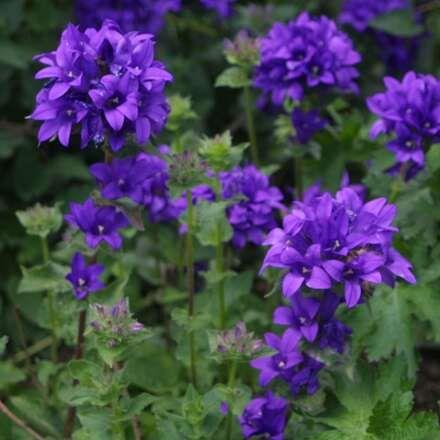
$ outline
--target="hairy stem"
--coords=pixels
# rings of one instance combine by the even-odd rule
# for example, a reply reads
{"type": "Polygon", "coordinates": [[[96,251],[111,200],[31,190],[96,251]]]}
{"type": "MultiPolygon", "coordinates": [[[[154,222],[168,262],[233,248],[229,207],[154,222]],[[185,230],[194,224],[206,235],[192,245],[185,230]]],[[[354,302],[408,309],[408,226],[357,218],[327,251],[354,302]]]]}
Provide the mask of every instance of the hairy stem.
{"type": "Polygon", "coordinates": [[[222,277],[218,283],[218,287],[219,315],[219,325],[220,329],[224,329],[226,325],[226,313],[225,294],[223,274],[224,270],[224,248],[223,244],[221,240],[220,231],[220,225],[218,225],[217,230],[217,235],[216,258],[216,271],[218,275],[222,277]]]}
{"type": "Polygon", "coordinates": [[[257,167],[259,162],[259,157],[257,139],[255,128],[253,113],[253,106],[251,92],[249,86],[245,86],[243,90],[245,110],[246,115],[247,127],[250,142],[252,159],[253,162],[257,167]]]}
{"type": "Polygon", "coordinates": [[[36,432],[26,424],[26,422],[21,419],[13,413],[12,412],[1,400],[0,403],[0,411],[7,417],[16,425],[25,431],[32,438],[38,440],[44,440],[44,437],[42,436],[36,432]]]}
{"type": "MultiPolygon", "coordinates": [[[[230,361],[229,365],[228,378],[228,387],[230,388],[234,387],[237,369],[237,362],[235,359],[230,361]]],[[[231,440],[232,438],[232,434],[233,416],[231,411],[229,411],[228,413],[227,422],[226,440],[231,440]]]]}
{"type": "MultiPolygon", "coordinates": [[[[76,359],[81,359],[83,355],[84,339],[85,325],[86,327],[87,310],[85,309],[80,311],[78,322],[77,341],[74,357],[76,359]]],[[[76,408],[71,406],[68,409],[66,420],[64,426],[64,438],[68,439],[71,437],[74,427],[76,415],[76,408]]]]}
{"type": "MultiPolygon", "coordinates": [[[[51,358],[54,363],[58,361],[58,339],[57,335],[58,331],[58,323],[56,315],[55,306],[55,295],[53,291],[48,291],[47,294],[48,312],[50,324],[52,332],[51,358]]],[[[41,240],[43,260],[46,264],[49,262],[50,258],[48,243],[46,237],[42,237],[41,240]]]]}
{"type": "MultiPolygon", "coordinates": [[[[194,284],[194,245],[193,241],[194,223],[194,208],[192,202],[192,194],[190,190],[187,190],[187,228],[188,226],[186,245],[186,259],[188,298],[188,316],[191,320],[194,315],[194,295],[195,291],[194,284]]],[[[190,364],[190,368],[191,382],[195,387],[197,382],[196,361],[195,339],[192,328],[189,333],[190,364]]]]}
{"type": "Polygon", "coordinates": [[[294,165],[295,187],[295,192],[297,200],[302,200],[303,196],[304,189],[303,178],[303,158],[300,156],[294,158],[294,165]]]}

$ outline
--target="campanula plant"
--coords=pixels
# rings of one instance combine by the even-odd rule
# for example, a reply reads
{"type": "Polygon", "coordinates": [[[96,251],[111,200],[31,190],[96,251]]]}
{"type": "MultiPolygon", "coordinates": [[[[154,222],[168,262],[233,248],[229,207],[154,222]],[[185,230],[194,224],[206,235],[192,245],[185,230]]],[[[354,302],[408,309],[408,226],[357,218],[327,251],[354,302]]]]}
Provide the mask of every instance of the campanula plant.
{"type": "Polygon", "coordinates": [[[0,255],[3,279],[0,300],[0,439],[190,440],[283,439],[310,440],[434,440],[440,437],[437,351],[440,341],[438,281],[440,202],[438,38],[439,11],[436,2],[372,1],[329,2],[168,0],[46,2],[6,2],[0,22],[0,82],[5,93],[0,98],[0,165],[2,172],[0,255]]]}

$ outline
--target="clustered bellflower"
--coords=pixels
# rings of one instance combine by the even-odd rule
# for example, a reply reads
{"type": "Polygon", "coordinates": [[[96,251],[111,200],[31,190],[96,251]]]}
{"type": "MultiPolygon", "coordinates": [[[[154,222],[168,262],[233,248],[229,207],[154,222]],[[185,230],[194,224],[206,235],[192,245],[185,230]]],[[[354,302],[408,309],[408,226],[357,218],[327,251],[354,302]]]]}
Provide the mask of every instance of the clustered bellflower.
{"type": "Polygon", "coordinates": [[[357,193],[349,188],[344,188],[334,197],[328,192],[311,199],[308,203],[295,202],[291,213],[284,218],[283,228],[277,228],[272,231],[265,242],[270,248],[265,258],[262,268],[273,267],[287,270],[282,285],[282,290],[285,297],[290,298],[305,288],[326,292],[332,289],[343,288],[346,305],[350,308],[355,307],[362,299],[362,294],[369,290],[372,285],[383,283],[393,286],[397,277],[414,284],[415,278],[411,271],[411,264],[392,247],[393,235],[399,230],[392,224],[396,214],[396,205],[389,204],[385,198],[380,198],[364,203],[357,193]]]}
{"type": "Polygon", "coordinates": [[[36,59],[46,66],[36,74],[36,78],[48,80],[46,84],[37,96],[35,110],[29,117],[42,122],[38,137],[40,143],[57,137],[63,146],[69,146],[72,131],[80,132],[82,149],[91,142],[100,143],[106,139],[115,152],[123,147],[127,134],[133,134],[139,144],[144,144],[162,129],[167,119],[169,108],[164,93],[165,85],[172,80],[172,76],[159,61],[154,60],[154,41],[152,35],[135,32],[123,34],[115,22],[105,21],[100,29],[87,28],[83,33],[75,25],[68,25],[61,38],[60,44],[55,51],[38,55],[36,59]]]}
{"type": "Polygon", "coordinates": [[[98,163],[91,166],[90,171],[100,186],[102,196],[108,200],[116,200],[124,198],[128,198],[137,204],[145,207],[151,222],[167,221],[175,219],[180,215],[183,209],[178,201],[171,200],[168,188],[168,165],[164,160],[157,156],[144,153],[139,153],[138,155],[121,159],[115,159],[110,163],[98,163]]]}
{"type": "MultiPolygon", "coordinates": [[[[344,177],[343,182],[344,187],[334,196],[316,186],[309,191],[304,201],[294,203],[292,210],[284,219],[282,228],[275,228],[263,243],[270,246],[261,269],[271,267],[284,270],[282,291],[289,303],[275,309],[273,319],[275,324],[287,327],[281,336],[271,333],[265,335],[266,346],[273,352],[250,361],[252,367],[260,370],[259,383],[265,388],[275,379],[281,380],[287,384],[294,397],[304,390],[309,394],[315,393],[320,387],[318,374],[325,364],[316,358],[316,351],[329,349],[339,353],[344,353],[347,338],[351,335],[352,330],[335,317],[337,309],[345,302],[347,308],[353,308],[363,301],[363,295],[368,292],[376,285],[383,283],[393,286],[398,277],[410,283],[416,283],[411,264],[392,247],[393,236],[398,230],[393,224],[397,208],[382,197],[365,203],[361,193],[349,186],[348,178],[344,177]],[[309,349],[313,349],[314,356],[309,354],[309,349]]],[[[242,431],[246,438],[256,435],[242,424],[242,431]]],[[[257,433],[265,433],[271,438],[283,438],[283,432],[277,434],[281,437],[273,437],[268,428],[257,433]]]]}
{"type": "Polygon", "coordinates": [[[245,408],[240,419],[240,423],[243,435],[247,438],[255,436],[263,436],[272,440],[283,440],[287,417],[288,401],[275,395],[269,391],[263,397],[259,397],[250,401],[245,408]]]}
{"type": "Polygon", "coordinates": [[[395,36],[385,32],[376,30],[370,27],[370,23],[379,16],[392,12],[410,8],[410,2],[407,0],[345,0],[339,17],[339,21],[352,27],[359,32],[363,33],[368,32],[375,40],[380,50],[381,57],[386,64],[389,71],[405,71],[410,68],[419,45],[419,38],[415,37],[406,38],[395,36]]]}
{"type": "Polygon", "coordinates": [[[418,74],[412,71],[405,74],[401,82],[391,77],[385,77],[384,82],[386,87],[386,91],[374,95],[367,100],[367,104],[371,112],[380,118],[372,127],[370,135],[373,139],[382,134],[389,134],[394,137],[387,145],[388,149],[395,154],[396,163],[389,171],[393,173],[401,173],[406,179],[410,179],[423,169],[425,165],[425,153],[429,147],[440,139],[440,82],[435,76],[418,74]]]}
{"type": "Polygon", "coordinates": [[[110,19],[118,23],[121,28],[124,32],[137,31],[157,34],[163,27],[166,14],[170,12],[178,12],[181,7],[181,0],[124,0],[120,1],[110,0],[76,0],[76,16],[79,23],[83,28],[92,27],[99,27],[105,19],[110,19]]]}
{"type": "Polygon", "coordinates": [[[230,171],[220,173],[220,180],[222,187],[222,197],[226,200],[237,199],[237,202],[228,207],[227,212],[228,219],[233,229],[233,233],[232,244],[238,248],[244,247],[247,243],[251,243],[259,245],[263,243],[267,233],[276,226],[276,213],[284,209],[282,202],[283,196],[279,189],[270,185],[268,177],[261,172],[253,165],[249,165],[244,167],[237,167],[230,171]]]}
{"type": "Polygon", "coordinates": [[[257,67],[254,79],[254,85],[263,91],[263,102],[271,102],[277,107],[282,106],[286,98],[297,101],[302,100],[307,89],[321,87],[335,87],[343,91],[356,92],[358,89],[355,81],[359,74],[355,66],[360,62],[361,56],[353,47],[352,41],[346,34],[339,30],[334,22],[325,16],[317,17],[312,17],[307,13],[301,13],[296,19],[286,24],[282,23],[275,23],[267,35],[260,40],[260,63],[257,67]]]}
{"type": "Polygon", "coordinates": [[[99,278],[104,270],[104,266],[100,264],[87,264],[85,258],[81,253],[77,252],[74,256],[71,263],[71,271],[65,278],[72,284],[76,298],[79,300],[83,300],[90,294],[98,291],[105,287],[104,283],[99,278]]]}

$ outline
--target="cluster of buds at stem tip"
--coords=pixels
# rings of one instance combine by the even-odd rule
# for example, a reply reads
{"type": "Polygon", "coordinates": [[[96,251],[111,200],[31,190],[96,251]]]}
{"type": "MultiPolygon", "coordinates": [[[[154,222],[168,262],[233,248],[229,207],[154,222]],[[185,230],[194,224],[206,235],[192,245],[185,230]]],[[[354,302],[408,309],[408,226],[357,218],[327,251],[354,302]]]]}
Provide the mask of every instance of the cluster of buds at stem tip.
{"type": "Polygon", "coordinates": [[[169,171],[170,179],[169,183],[172,191],[174,189],[179,193],[198,185],[202,183],[206,180],[207,165],[200,157],[197,153],[188,150],[178,154],[173,154],[168,157],[169,163],[169,171]]]}
{"type": "Polygon", "coordinates": [[[239,321],[232,329],[220,332],[216,335],[216,350],[220,353],[232,355],[251,356],[260,351],[264,346],[263,341],[254,337],[254,333],[248,331],[244,322],[239,321]]]}
{"type": "Polygon", "coordinates": [[[93,304],[90,306],[94,315],[94,318],[90,325],[97,334],[106,338],[108,347],[115,347],[121,344],[126,339],[143,331],[145,328],[143,324],[135,320],[129,310],[128,298],[124,298],[112,306],[107,306],[99,304],[93,304]]]}
{"type": "Polygon", "coordinates": [[[243,67],[251,68],[259,63],[259,52],[258,39],[251,36],[247,30],[241,30],[234,38],[233,40],[226,39],[224,42],[224,53],[229,63],[239,65],[243,67]]]}

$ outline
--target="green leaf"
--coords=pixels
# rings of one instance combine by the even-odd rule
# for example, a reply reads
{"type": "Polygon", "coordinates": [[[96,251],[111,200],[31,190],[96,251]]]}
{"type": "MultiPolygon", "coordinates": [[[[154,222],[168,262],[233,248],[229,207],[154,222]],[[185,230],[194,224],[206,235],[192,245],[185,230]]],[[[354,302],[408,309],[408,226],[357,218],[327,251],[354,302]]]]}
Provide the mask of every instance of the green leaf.
{"type": "Polygon", "coordinates": [[[179,372],[180,366],[171,355],[166,352],[160,347],[149,343],[145,343],[134,352],[127,362],[124,372],[124,378],[130,383],[137,386],[146,391],[154,390],[158,392],[173,388],[178,381],[179,372]]]}
{"type": "Polygon", "coordinates": [[[200,203],[196,206],[197,230],[196,236],[200,243],[205,246],[216,246],[220,243],[229,241],[232,237],[232,229],[226,217],[226,207],[228,206],[228,202],[222,202],[213,203],[205,202],[200,203]]]}
{"type": "Polygon", "coordinates": [[[21,69],[25,69],[31,61],[31,55],[28,51],[24,50],[22,46],[5,39],[0,41],[0,63],[14,68],[21,69]]]}
{"type": "Polygon", "coordinates": [[[31,293],[45,291],[52,291],[58,293],[65,292],[70,290],[70,286],[65,278],[69,270],[69,268],[53,262],[51,262],[38,266],[36,266],[30,269],[22,268],[23,277],[18,287],[18,293],[31,293]]]}
{"type": "Polygon", "coordinates": [[[126,398],[121,401],[121,406],[125,414],[124,413],[125,418],[129,419],[134,416],[138,415],[148,406],[160,399],[159,397],[146,393],[142,393],[132,398],[126,398]]]}
{"type": "Polygon", "coordinates": [[[74,440],[109,440],[111,436],[109,429],[111,425],[112,417],[111,410],[106,408],[85,407],[83,408],[79,408],[78,415],[82,428],[80,431],[76,431],[73,436],[74,440]]]}
{"type": "Polygon", "coordinates": [[[12,361],[4,361],[0,363],[0,390],[4,390],[10,386],[20,382],[24,380],[26,376],[19,368],[15,367],[12,361]]]}
{"type": "Polygon", "coordinates": [[[427,166],[431,173],[433,173],[439,170],[440,168],[440,144],[434,144],[436,145],[432,145],[426,155],[427,166]]]}
{"type": "Polygon", "coordinates": [[[374,325],[373,329],[366,340],[366,348],[369,359],[375,361],[388,358],[395,354],[404,354],[408,367],[408,373],[409,377],[413,377],[417,367],[414,349],[415,347],[415,337],[412,325],[412,319],[411,317],[413,310],[408,303],[406,296],[414,294],[412,288],[398,284],[394,289],[384,288],[378,289],[370,302],[373,316],[374,316],[374,325]]]}
{"type": "Polygon", "coordinates": [[[0,356],[2,356],[3,355],[6,348],[7,342],[8,342],[8,338],[7,336],[4,336],[0,337],[0,356]]]}
{"type": "Polygon", "coordinates": [[[416,23],[413,11],[408,8],[393,11],[380,15],[370,22],[369,25],[373,28],[400,37],[413,37],[423,33],[423,27],[416,23]]]}
{"type": "Polygon", "coordinates": [[[240,67],[235,66],[227,69],[222,72],[217,78],[215,84],[216,88],[217,87],[242,88],[250,85],[251,83],[245,70],[240,67]]]}
{"type": "Polygon", "coordinates": [[[59,433],[57,428],[55,428],[56,422],[52,414],[45,406],[42,401],[27,395],[11,396],[11,401],[14,407],[17,409],[20,416],[34,426],[41,433],[46,433],[55,438],[59,438],[59,433]]]}
{"type": "Polygon", "coordinates": [[[385,401],[379,402],[375,408],[371,418],[369,431],[382,440],[432,440],[440,438],[440,429],[437,417],[433,414],[422,412],[417,413],[411,416],[413,401],[413,396],[411,391],[395,393],[385,401]]]}

